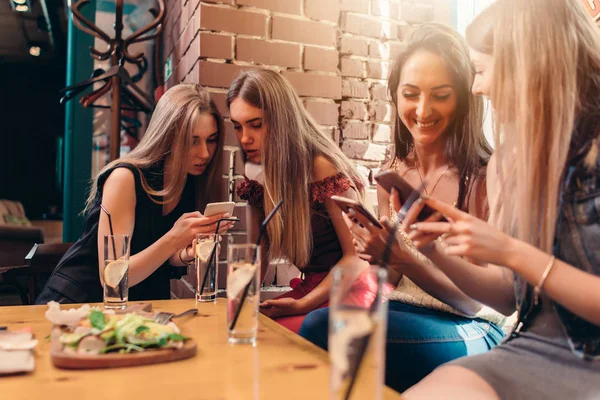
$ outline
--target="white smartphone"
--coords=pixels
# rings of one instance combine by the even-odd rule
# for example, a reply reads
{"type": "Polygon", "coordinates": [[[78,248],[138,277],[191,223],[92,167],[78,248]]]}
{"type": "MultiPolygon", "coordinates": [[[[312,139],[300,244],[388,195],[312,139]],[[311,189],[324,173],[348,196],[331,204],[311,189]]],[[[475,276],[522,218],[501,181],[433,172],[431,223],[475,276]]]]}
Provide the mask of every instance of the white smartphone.
{"type": "Polygon", "coordinates": [[[218,202],[212,203],[207,204],[203,215],[207,217],[212,216],[218,214],[229,213],[232,217],[234,210],[235,206],[235,202],[218,202]]]}

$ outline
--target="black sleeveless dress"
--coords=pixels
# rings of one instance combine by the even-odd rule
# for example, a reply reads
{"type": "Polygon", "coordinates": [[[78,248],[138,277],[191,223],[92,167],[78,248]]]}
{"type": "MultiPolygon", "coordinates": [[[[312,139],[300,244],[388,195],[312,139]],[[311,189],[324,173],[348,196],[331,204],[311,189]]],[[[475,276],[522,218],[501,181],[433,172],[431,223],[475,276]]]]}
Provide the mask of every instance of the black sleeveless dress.
{"type": "MultiPolygon", "coordinates": [[[[82,236],[65,254],[53,272],[41,293],[36,300],[36,304],[45,304],[49,301],[56,301],[60,303],[102,302],[103,298],[102,286],[99,277],[97,236],[103,187],[109,175],[117,168],[126,168],[134,173],[136,198],[135,225],[130,244],[130,256],[134,255],[144,250],[170,230],[177,219],[184,213],[194,211],[195,207],[195,178],[189,175],[180,201],[168,215],[163,216],[163,206],[154,202],[142,187],[139,170],[130,164],[122,163],[107,171],[98,178],[98,191],[92,207],[86,216],[82,236]]],[[[129,288],[129,301],[170,299],[170,279],[181,275],[180,269],[170,266],[167,261],[143,281],[129,288]]],[[[163,162],[155,166],[141,171],[149,185],[156,190],[163,189],[163,162]]]]}

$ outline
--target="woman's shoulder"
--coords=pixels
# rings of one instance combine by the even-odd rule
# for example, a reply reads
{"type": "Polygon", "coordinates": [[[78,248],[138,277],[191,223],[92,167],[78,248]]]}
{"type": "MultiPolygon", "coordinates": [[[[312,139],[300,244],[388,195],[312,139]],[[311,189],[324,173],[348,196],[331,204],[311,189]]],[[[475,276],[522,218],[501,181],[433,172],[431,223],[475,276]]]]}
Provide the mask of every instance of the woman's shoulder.
{"type": "Polygon", "coordinates": [[[133,164],[127,163],[119,163],[103,171],[98,177],[98,187],[103,188],[107,184],[111,187],[121,187],[124,185],[135,185],[140,173],[133,164]]]}
{"type": "Polygon", "coordinates": [[[314,181],[319,181],[331,176],[337,175],[340,171],[336,168],[334,164],[323,155],[317,155],[313,160],[313,172],[312,170],[314,181]]]}
{"type": "Polygon", "coordinates": [[[329,160],[325,157],[319,154],[313,161],[313,180],[310,185],[311,203],[323,203],[329,198],[334,195],[342,195],[352,188],[358,190],[363,190],[363,184],[360,180],[351,178],[347,174],[340,170],[329,160]]]}

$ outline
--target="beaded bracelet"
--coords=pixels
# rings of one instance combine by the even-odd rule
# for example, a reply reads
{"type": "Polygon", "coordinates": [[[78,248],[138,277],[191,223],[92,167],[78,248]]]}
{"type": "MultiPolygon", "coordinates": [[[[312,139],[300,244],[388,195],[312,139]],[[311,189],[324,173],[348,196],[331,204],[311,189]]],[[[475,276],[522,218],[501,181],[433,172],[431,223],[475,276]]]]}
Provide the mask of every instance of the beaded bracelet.
{"type": "Polygon", "coordinates": [[[185,251],[187,252],[187,246],[181,249],[180,250],[178,254],[179,256],[179,258],[182,264],[187,265],[189,265],[193,263],[194,262],[194,258],[188,261],[185,261],[182,256],[182,252],[185,251]]]}

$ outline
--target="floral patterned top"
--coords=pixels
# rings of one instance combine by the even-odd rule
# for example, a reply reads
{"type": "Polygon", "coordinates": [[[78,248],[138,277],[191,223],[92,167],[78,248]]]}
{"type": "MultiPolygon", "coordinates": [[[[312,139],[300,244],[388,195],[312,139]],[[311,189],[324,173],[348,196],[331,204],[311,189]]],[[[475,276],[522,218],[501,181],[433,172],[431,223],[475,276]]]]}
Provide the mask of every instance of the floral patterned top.
{"type": "MultiPolygon", "coordinates": [[[[297,266],[304,274],[328,272],[341,258],[343,254],[341,246],[330,217],[325,206],[325,201],[333,195],[342,195],[351,188],[361,191],[364,185],[360,182],[353,182],[341,173],[310,183],[311,222],[313,239],[313,251],[308,264],[304,266],[297,266]]],[[[247,201],[249,205],[260,209],[264,209],[264,187],[258,182],[247,177],[238,187],[236,191],[239,197],[247,201]]]]}

